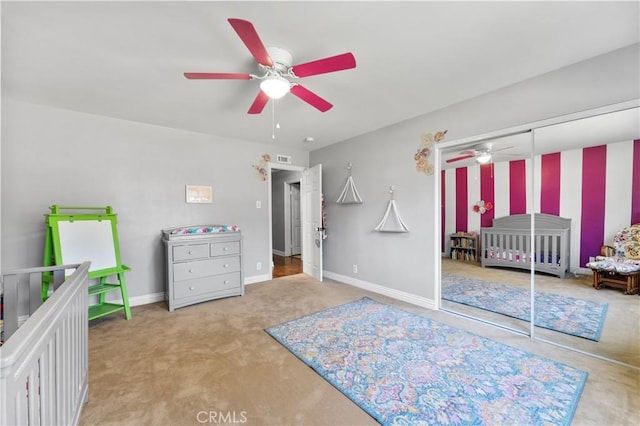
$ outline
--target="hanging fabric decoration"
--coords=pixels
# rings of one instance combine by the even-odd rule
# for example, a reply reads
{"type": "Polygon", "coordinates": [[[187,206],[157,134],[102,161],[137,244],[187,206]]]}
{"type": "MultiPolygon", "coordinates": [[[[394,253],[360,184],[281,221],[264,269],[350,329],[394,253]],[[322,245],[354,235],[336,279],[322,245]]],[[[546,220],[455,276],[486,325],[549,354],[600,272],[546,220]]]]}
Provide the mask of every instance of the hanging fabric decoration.
{"type": "Polygon", "coordinates": [[[434,134],[428,133],[423,134],[421,138],[421,143],[414,155],[414,159],[416,163],[416,170],[421,173],[425,173],[427,175],[432,175],[434,171],[434,167],[432,162],[431,155],[434,143],[442,141],[445,137],[447,130],[439,131],[434,134]]]}
{"type": "Polygon", "coordinates": [[[379,232],[409,232],[409,230],[402,220],[399,214],[393,195],[394,191],[394,187],[390,185],[390,200],[383,218],[380,222],[374,229],[379,232]]]}
{"type": "Polygon", "coordinates": [[[252,166],[255,170],[259,179],[263,181],[267,181],[267,163],[271,161],[270,155],[268,154],[263,154],[260,160],[257,165],[252,165],[252,166]]]}
{"type": "Polygon", "coordinates": [[[488,201],[486,202],[482,200],[480,200],[473,205],[473,211],[477,213],[483,214],[492,209],[493,207],[492,203],[488,201]]]}
{"type": "Polygon", "coordinates": [[[359,204],[364,203],[360,196],[356,187],[351,173],[352,167],[352,163],[349,163],[347,167],[349,174],[343,190],[336,202],[339,204],[359,204]]]}
{"type": "Polygon", "coordinates": [[[326,210],[325,199],[324,194],[321,194],[322,215],[321,231],[322,237],[323,240],[327,238],[326,229],[327,224],[326,219],[326,210]]]}

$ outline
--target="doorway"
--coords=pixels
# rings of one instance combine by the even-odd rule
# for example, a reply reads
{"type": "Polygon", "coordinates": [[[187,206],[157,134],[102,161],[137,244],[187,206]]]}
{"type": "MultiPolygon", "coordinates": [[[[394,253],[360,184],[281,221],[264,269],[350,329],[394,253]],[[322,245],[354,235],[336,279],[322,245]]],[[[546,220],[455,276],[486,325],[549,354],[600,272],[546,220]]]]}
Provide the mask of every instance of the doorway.
{"type": "Polygon", "coordinates": [[[272,277],[276,278],[303,273],[302,254],[302,236],[301,195],[300,188],[303,171],[278,169],[273,166],[271,170],[271,226],[272,240],[271,244],[272,250],[272,277]]]}
{"type": "MultiPolygon", "coordinates": [[[[322,187],[322,163],[311,167],[307,167],[276,164],[268,162],[267,166],[268,194],[268,229],[269,235],[268,258],[273,259],[273,222],[272,205],[277,204],[273,199],[272,189],[277,189],[279,185],[272,185],[273,180],[282,178],[282,182],[286,181],[285,175],[277,176],[283,171],[293,171],[299,173],[299,179],[289,179],[290,182],[300,181],[301,252],[302,272],[321,282],[323,281],[323,240],[325,236],[322,187]]],[[[272,279],[273,268],[269,274],[272,279]]]]}

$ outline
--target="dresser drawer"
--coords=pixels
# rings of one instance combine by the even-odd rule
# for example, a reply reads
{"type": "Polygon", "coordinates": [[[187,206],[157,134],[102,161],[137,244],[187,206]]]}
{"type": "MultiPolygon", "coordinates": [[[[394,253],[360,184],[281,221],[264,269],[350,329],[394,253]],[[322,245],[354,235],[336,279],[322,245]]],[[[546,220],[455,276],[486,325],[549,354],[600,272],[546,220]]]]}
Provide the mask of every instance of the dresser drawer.
{"type": "Polygon", "coordinates": [[[237,241],[226,241],[228,242],[215,243],[211,243],[209,249],[211,256],[225,256],[229,254],[240,254],[240,243],[237,241]]]}
{"type": "Polygon", "coordinates": [[[234,257],[226,257],[222,258],[189,262],[175,264],[173,267],[173,277],[174,281],[180,281],[193,279],[239,271],[240,269],[240,256],[234,257]]]}
{"type": "Polygon", "coordinates": [[[173,247],[173,261],[181,261],[197,259],[208,258],[209,256],[209,244],[205,243],[203,244],[194,244],[181,246],[177,246],[173,247]]]}
{"type": "Polygon", "coordinates": [[[212,257],[217,256],[236,254],[240,254],[240,243],[237,241],[229,241],[231,242],[210,243],[210,254],[212,257]]]}
{"type": "Polygon", "coordinates": [[[237,272],[185,281],[175,284],[174,289],[174,296],[176,299],[191,298],[206,294],[224,291],[236,288],[240,289],[240,273],[237,272]]]}

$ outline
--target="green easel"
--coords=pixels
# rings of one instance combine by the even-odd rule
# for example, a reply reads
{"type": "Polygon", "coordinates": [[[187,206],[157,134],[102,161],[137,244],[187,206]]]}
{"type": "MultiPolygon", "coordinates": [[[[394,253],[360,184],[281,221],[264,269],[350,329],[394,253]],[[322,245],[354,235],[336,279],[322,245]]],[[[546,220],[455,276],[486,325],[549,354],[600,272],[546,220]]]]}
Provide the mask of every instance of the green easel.
{"type": "MultiPolygon", "coordinates": [[[[90,296],[97,296],[98,302],[90,306],[88,316],[90,320],[123,310],[126,320],[131,319],[131,315],[124,274],[131,269],[121,263],[117,229],[117,220],[111,206],[101,207],[66,207],[54,205],[50,207],[51,213],[44,216],[47,226],[44,254],[44,266],[71,264],[80,263],[84,261],[91,261],[88,278],[97,280],[97,284],[90,286],[88,290],[90,296]],[[106,294],[113,291],[121,291],[122,304],[106,302],[106,294]],[[112,276],[117,277],[117,283],[107,281],[112,276]]],[[[42,299],[45,300],[48,296],[50,280],[44,279],[42,289],[42,299]]]]}

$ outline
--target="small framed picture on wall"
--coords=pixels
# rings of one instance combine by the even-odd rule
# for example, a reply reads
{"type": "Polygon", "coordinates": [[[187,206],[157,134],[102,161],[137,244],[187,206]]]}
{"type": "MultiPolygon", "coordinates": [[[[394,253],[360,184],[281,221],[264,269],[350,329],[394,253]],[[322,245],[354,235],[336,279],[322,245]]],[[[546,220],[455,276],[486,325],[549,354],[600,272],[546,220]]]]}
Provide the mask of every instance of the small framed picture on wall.
{"type": "Polygon", "coordinates": [[[186,199],[186,203],[212,203],[212,187],[210,186],[190,185],[186,185],[186,191],[185,189],[186,199]]]}

